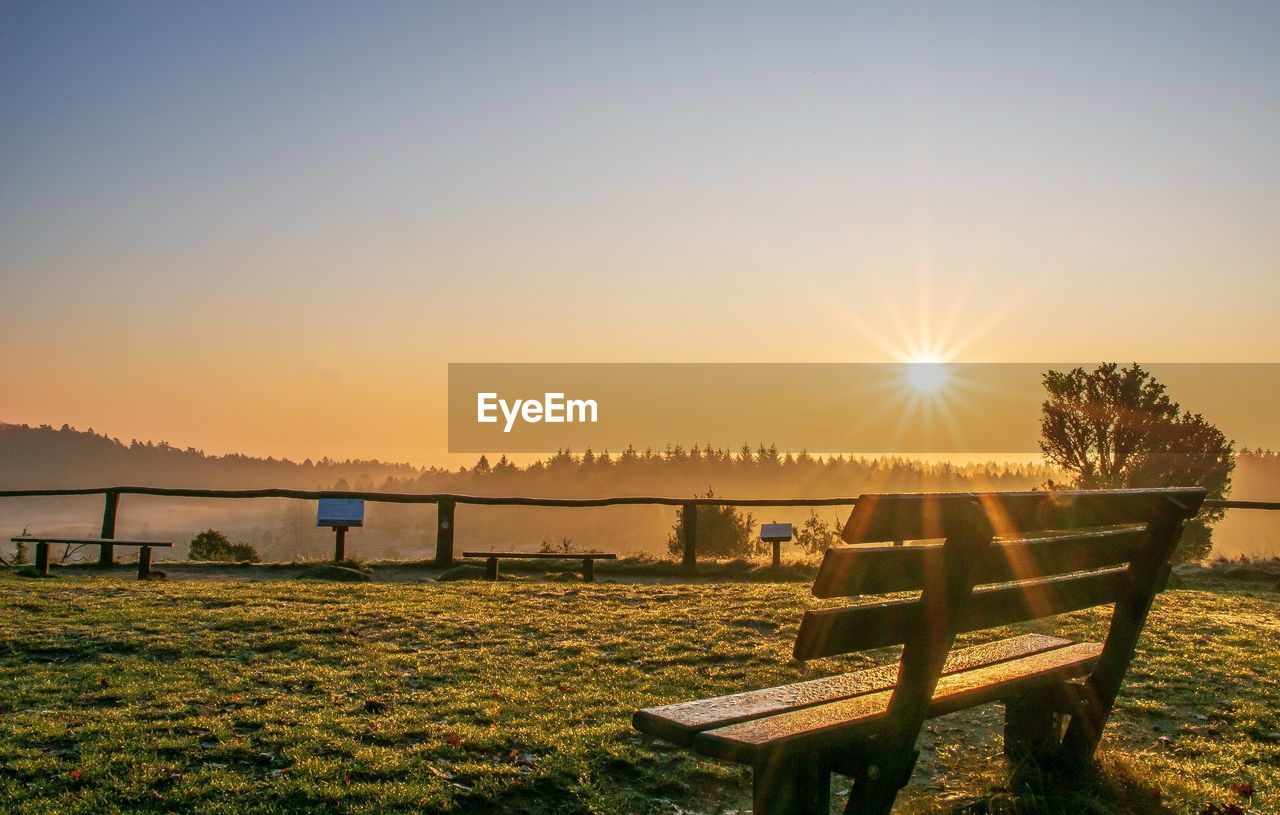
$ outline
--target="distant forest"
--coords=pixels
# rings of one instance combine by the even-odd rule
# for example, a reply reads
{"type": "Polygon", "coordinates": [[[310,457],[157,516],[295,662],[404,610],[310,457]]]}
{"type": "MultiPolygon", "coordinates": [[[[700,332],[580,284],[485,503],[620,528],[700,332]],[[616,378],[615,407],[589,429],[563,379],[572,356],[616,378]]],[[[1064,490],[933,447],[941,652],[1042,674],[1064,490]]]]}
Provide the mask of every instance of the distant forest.
{"type": "Polygon", "coordinates": [[[422,471],[406,464],[389,464],[378,461],[351,460],[340,462],[329,460],[295,462],[285,459],[251,457],[239,454],[209,455],[198,449],[176,447],[166,442],[125,441],[92,431],[79,431],[65,424],[61,427],[0,424],[0,489],[86,487],[125,484],[202,488],[279,487],[311,489],[326,487],[341,479],[417,478],[422,471]]]}
{"type": "MultiPolygon", "coordinates": [[[[203,488],[249,488],[346,489],[402,492],[585,497],[612,495],[694,496],[708,493],[735,498],[852,497],[864,492],[996,490],[1030,489],[1061,478],[1057,470],[1038,464],[924,462],[903,457],[816,456],[758,444],[731,451],[705,445],[649,450],[560,452],[524,466],[482,456],[474,465],[453,470],[371,460],[292,460],[211,454],[162,442],[123,441],[87,430],[0,424],[0,489],[110,486],[122,484],[203,488]]],[[[300,501],[235,501],[129,498],[124,501],[118,534],[165,534],[184,544],[209,526],[258,546],[267,560],[323,556],[330,546],[330,533],[314,528],[314,507],[300,501]]],[[[536,548],[541,542],[568,539],[576,546],[662,555],[675,513],[659,507],[570,510],[463,507],[458,512],[458,539],[468,547],[510,546],[536,548]]],[[[352,547],[362,557],[427,557],[434,552],[435,511],[431,506],[369,505],[366,528],[353,533],[352,547]]],[[[0,499],[0,535],[18,534],[23,528],[88,533],[99,523],[101,498],[82,499],[0,499]]],[[[1232,498],[1280,499],[1280,454],[1246,450],[1239,454],[1232,498]]],[[[1271,518],[1229,518],[1222,526],[1236,524],[1250,536],[1238,549],[1265,553],[1277,547],[1271,518]]],[[[805,520],[810,510],[755,509],[755,522],[805,520]]],[[[837,523],[847,509],[818,510],[824,518],[837,523]]]]}
{"type": "Polygon", "coordinates": [[[901,457],[812,456],[806,452],[780,451],[776,446],[746,445],[735,451],[695,445],[689,448],[677,444],[660,451],[627,449],[619,453],[562,451],[524,466],[512,465],[504,455],[492,461],[481,455],[473,466],[452,470],[370,460],[303,460],[249,457],[241,454],[210,455],[191,447],[181,448],[165,442],[124,441],[88,430],[7,424],[0,425],[0,489],[102,486],[121,484],[207,488],[283,487],[287,488],[583,496],[630,494],[695,495],[714,489],[718,494],[739,497],[822,497],[874,491],[1017,489],[1040,484],[1058,475],[1052,468],[1036,465],[927,463],[901,457]]]}

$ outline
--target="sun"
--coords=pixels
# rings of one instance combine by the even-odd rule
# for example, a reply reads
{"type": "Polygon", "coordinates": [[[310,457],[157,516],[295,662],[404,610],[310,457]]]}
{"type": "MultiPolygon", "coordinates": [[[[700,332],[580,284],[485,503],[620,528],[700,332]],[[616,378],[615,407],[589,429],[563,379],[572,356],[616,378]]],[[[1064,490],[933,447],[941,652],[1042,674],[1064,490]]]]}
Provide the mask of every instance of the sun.
{"type": "Polygon", "coordinates": [[[948,375],[945,363],[931,357],[919,357],[909,361],[906,366],[906,376],[909,384],[914,391],[921,394],[935,393],[947,383],[948,375]]]}

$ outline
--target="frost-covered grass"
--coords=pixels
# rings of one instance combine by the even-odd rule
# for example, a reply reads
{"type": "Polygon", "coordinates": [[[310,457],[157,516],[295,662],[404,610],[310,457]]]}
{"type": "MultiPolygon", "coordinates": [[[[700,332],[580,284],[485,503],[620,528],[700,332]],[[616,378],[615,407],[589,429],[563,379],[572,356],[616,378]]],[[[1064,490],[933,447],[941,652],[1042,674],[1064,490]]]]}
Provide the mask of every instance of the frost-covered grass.
{"type": "MultiPolygon", "coordinates": [[[[751,806],[746,768],[707,761],[632,732],[628,718],[639,707],[785,682],[873,663],[872,657],[795,664],[789,655],[800,613],[810,602],[807,583],[594,584],[527,580],[425,584],[330,584],[287,580],[141,583],[119,576],[78,575],[38,581],[0,574],[0,811],[19,813],[169,812],[722,812],[751,806]]],[[[1206,581],[1161,596],[1106,739],[1101,773],[1066,790],[1056,782],[1037,795],[1034,771],[1011,780],[1000,753],[1000,709],[996,706],[935,720],[922,738],[922,761],[901,800],[903,811],[1102,812],[1200,812],[1210,805],[1280,813],[1280,593],[1206,581]]],[[[1105,616],[1091,611],[1030,629],[1099,637],[1105,616]]]]}

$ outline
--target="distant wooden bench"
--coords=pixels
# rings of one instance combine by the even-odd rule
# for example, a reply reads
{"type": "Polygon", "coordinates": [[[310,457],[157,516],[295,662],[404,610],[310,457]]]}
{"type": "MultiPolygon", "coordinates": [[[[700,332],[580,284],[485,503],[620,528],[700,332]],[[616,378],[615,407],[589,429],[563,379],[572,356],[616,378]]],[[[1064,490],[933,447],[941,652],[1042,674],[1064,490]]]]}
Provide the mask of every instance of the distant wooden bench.
{"type": "Polygon", "coordinates": [[[646,709],[633,714],[635,728],[708,756],[752,765],[755,815],[828,813],[831,772],[853,779],[847,813],[885,815],[908,780],[918,757],[915,742],[927,718],[991,702],[1005,703],[1005,752],[1014,757],[1036,752],[1052,761],[1088,761],[1095,752],[1155,594],[1163,588],[1185,520],[1196,514],[1206,493],[1204,489],[860,496],[842,533],[850,544],[943,540],[919,545],[839,547],[827,552],[812,591],[821,598],[918,591],[914,598],[806,611],[793,649],[796,659],[806,660],[902,644],[899,664],[755,691],[646,709]],[[1115,603],[1105,643],[1077,643],[1061,638],[1031,634],[953,650],[955,635],[1115,603]]]}
{"type": "Polygon", "coordinates": [[[594,581],[594,560],[616,560],[616,553],[582,553],[506,552],[481,552],[474,551],[462,553],[464,557],[486,558],[486,578],[490,580],[498,580],[498,559],[553,559],[572,560],[581,559],[583,563],[583,581],[589,583],[594,581]]]}
{"type": "Polygon", "coordinates": [[[103,547],[114,546],[128,546],[139,547],[138,578],[143,579],[150,577],[151,549],[155,547],[173,547],[173,541],[148,540],[138,540],[92,537],[62,537],[26,535],[10,538],[13,543],[35,543],[35,569],[38,576],[45,577],[49,575],[49,544],[83,545],[103,547]]]}

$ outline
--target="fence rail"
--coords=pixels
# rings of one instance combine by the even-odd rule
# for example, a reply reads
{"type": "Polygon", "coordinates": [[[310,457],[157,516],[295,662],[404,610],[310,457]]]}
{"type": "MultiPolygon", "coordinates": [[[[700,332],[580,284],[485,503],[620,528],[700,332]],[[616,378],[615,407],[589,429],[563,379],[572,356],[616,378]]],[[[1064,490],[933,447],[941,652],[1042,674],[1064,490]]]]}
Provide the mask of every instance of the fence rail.
{"type": "MultiPolygon", "coordinates": [[[[438,512],[435,563],[440,566],[452,566],[456,508],[458,504],[497,506],[596,507],[639,505],[671,506],[681,508],[683,543],[682,564],[689,571],[696,569],[697,557],[696,517],[699,506],[791,507],[852,506],[858,502],[855,497],[768,499],[736,499],[711,497],[685,498],[654,496],[616,496],[596,498],[545,498],[522,496],[483,496],[447,493],[397,493],[343,490],[301,490],[274,488],[230,490],[131,486],[52,489],[0,490],[0,498],[55,497],[104,495],[101,538],[114,538],[121,495],[226,499],[254,499],[273,498],[316,500],[324,498],[357,499],[378,503],[437,504],[438,512]]],[[[1202,504],[1205,509],[1280,510],[1280,502],[1209,499],[1202,504]]],[[[113,546],[101,546],[100,565],[110,565],[114,558],[113,546]]]]}

